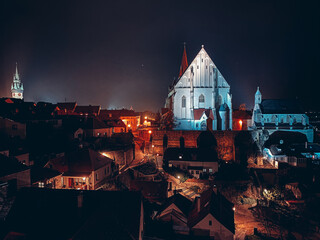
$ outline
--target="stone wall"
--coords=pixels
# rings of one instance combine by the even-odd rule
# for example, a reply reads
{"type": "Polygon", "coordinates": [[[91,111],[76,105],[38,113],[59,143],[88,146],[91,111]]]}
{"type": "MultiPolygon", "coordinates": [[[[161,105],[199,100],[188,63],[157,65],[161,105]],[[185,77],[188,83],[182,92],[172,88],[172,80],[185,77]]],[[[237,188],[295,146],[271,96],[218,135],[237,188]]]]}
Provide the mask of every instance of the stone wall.
{"type": "MultiPolygon", "coordinates": [[[[161,130],[159,131],[153,131],[152,136],[152,145],[154,149],[154,153],[162,155],[163,153],[163,140],[165,133],[168,138],[168,147],[180,147],[180,138],[183,137],[185,146],[189,148],[192,147],[197,148],[197,140],[199,136],[203,131],[169,131],[161,130]]],[[[226,161],[235,160],[235,153],[234,140],[235,136],[240,132],[238,131],[213,131],[213,134],[217,141],[217,149],[218,157],[226,161]]]]}

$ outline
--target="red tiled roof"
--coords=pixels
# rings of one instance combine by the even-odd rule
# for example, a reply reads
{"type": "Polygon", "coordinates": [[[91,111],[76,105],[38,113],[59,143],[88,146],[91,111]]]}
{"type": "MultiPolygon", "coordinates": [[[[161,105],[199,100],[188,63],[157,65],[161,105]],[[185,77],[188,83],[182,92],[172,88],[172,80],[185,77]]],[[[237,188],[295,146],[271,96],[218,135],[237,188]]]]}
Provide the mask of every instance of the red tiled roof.
{"type": "Polygon", "coordinates": [[[188,64],[186,51],[186,47],[184,45],[183,57],[182,55],[182,60],[179,73],[179,78],[181,77],[188,67],[188,64]]]}
{"type": "Polygon", "coordinates": [[[203,113],[205,113],[207,117],[208,118],[212,118],[210,119],[214,120],[214,116],[211,109],[199,108],[201,109],[194,109],[194,120],[200,120],[201,116],[202,118],[203,113]]]}
{"type": "Polygon", "coordinates": [[[46,166],[47,167],[52,165],[52,168],[58,170],[59,172],[74,176],[81,175],[87,175],[93,171],[98,169],[107,164],[112,162],[113,160],[107,157],[106,157],[95,151],[90,149],[82,149],[77,151],[69,153],[62,157],[50,160],[46,166]]]}

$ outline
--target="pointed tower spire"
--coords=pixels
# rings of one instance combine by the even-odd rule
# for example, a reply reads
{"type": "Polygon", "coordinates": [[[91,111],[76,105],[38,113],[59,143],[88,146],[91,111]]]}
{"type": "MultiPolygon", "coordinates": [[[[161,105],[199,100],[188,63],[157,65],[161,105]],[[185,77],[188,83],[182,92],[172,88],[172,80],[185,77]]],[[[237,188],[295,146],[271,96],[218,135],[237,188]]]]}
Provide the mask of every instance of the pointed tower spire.
{"type": "Polygon", "coordinates": [[[23,98],[23,84],[21,82],[18,71],[17,62],[16,64],[16,68],[15,73],[13,79],[13,83],[11,84],[11,88],[12,98],[24,99],[23,98]]]}
{"type": "Polygon", "coordinates": [[[186,50],[186,43],[184,43],[184,49],[183,53],[182,60],[180,68],[179,77],[180,78],[188,67],[188,64],[186,50]]]}

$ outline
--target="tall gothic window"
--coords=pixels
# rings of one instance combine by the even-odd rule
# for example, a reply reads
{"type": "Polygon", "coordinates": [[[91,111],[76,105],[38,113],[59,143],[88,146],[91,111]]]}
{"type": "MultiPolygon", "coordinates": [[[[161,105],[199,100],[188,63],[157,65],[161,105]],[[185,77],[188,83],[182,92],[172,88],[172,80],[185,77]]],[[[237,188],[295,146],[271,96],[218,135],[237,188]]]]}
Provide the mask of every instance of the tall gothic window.
{"type": "Polygon", "coordinates": [[[182,108],[185,108],[186,106],[186,97],[184,96],[182,96],[182,108]]]}
{"type": "Polygon", "coordinates": [[[204,95],[202,93],[199,97],[199,103],[204,103],[205,102],[204,95]]]}

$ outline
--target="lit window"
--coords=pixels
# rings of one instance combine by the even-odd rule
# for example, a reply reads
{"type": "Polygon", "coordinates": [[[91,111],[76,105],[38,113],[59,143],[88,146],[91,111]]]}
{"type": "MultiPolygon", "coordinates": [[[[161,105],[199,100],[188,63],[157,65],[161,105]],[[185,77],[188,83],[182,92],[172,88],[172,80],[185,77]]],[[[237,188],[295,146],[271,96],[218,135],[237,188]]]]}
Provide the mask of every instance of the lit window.
{"type": "Polygon", "coordinates": [[[206,169],[203,169],[203,172],[206,172],[206,169]]]}
{"type": "Polygon", "coordinates": [[[212,169],[210,167],[209,172],[212,173],[212,169]]]}

